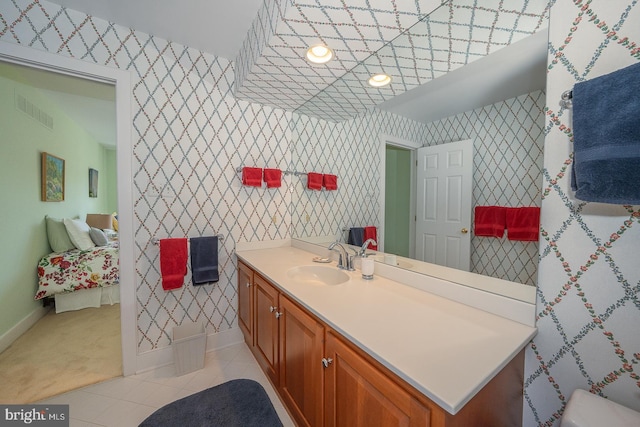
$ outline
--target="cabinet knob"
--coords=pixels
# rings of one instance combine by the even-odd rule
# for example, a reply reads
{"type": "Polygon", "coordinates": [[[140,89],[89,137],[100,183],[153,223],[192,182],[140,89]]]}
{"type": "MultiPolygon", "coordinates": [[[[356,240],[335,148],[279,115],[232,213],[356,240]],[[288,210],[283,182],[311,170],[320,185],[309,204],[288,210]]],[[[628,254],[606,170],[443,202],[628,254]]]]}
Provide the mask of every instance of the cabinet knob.
{"type": "Polygon", "coordinates": [[[246,287],[250,287],[251,286],[250,282],[247,282],[246,285],[246,287]]]}
{"type": "Polygon", "coordinates": [[[280,319],[279,318],[282,314],[283,313],[277,312],[275,314],[276,319],[280,319]]]}
{"type": "Polygon", "coordinates": [[[277,310],[277,307],[271,306],[270,305],[269,310],[271,312],[275,312],[273,311],[277,310]]]}
{"type": "Polygon", "coordinates": [[[329,366],[333,361],[333,359],[331,358],[322,358],[322,363],[325,368],[328,368],[329,366]]]}

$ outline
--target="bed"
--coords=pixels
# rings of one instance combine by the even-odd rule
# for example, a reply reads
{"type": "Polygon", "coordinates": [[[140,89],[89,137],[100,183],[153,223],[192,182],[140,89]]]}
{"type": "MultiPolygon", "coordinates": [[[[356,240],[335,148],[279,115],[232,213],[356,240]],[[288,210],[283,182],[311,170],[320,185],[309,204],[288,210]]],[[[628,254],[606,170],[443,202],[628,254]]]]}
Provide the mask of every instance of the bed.
{"type": "Polygon", "coordinates": [[[119,303],[119,251],[118,240],[108,242],[107,246],[98,246],[85,250],[74,249],[64,252],[54,252],[42,258],[38,264],[38,290],[35,296],[35,300],[54,299],[56,312],[57,313],[91,307],[98,307],[102,305],[119,303]]]}

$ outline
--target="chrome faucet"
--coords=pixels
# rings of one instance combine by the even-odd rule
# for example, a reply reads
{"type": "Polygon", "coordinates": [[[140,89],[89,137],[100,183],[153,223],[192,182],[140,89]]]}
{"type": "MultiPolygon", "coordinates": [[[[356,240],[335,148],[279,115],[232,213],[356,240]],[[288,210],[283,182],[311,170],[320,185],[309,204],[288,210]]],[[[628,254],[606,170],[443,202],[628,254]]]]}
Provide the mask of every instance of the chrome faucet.
{"type": "Polygon", "coordinates": [[[336,241],[331,244],[328,248],[328,250],[335,250],[339,252],[339,257],[337,267],[344,270],[353,271],[355,270],[353,266],[353,259],[355,255],[351,256],[348,254],[344,246],[340,242],[336,241]]]}
{"type": "Polygon", "coordinates": [[[365,253],[369,243],[372,243],[377,246],[377,242],[374,239],[370,238],[366,240],[361,247],[361,248],[357,255],[361,257],[365,257],[365,253]]]}

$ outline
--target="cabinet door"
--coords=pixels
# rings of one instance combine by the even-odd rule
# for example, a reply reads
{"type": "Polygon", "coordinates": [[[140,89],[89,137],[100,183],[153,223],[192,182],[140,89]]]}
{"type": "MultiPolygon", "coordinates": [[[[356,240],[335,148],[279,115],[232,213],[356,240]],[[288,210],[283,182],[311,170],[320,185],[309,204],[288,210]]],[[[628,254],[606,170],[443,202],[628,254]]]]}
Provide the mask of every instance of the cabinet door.
{"type": "Polygon", "coordinates": [[[322,324],[295,304],[281,294],[280,299],[280,307],[282,315],[280,319],[280,392],[283,400],[300,426],[322,426],[323,403],[322,382],[322,367],[324,328],[322,324]]]}
{"type": "Polygon", "coordinates": [[[406,391],[331,333],[327,332],[325,357],[333,359],[325,370],[325,426],[371,427],[380,426],[430,426],[430,411],[416,400],[406,391]]]}
{"type": "Polygon", "coordinates": [[[254,327],[254,354],[258,362],[270,378],[274,385],[278,386],[278,318],[279,314],[278,307],[278,290],[257,274],[254,274],[254,316],[255,320],[254,327]]]}
{"type": "Polygon", "coordinates": [[[252,311],[253,305],[253,272],[249,267],[238,261],[238,324],[244,336],[246,342],[249,347],[253,347],[253,315],[252,311]]]}

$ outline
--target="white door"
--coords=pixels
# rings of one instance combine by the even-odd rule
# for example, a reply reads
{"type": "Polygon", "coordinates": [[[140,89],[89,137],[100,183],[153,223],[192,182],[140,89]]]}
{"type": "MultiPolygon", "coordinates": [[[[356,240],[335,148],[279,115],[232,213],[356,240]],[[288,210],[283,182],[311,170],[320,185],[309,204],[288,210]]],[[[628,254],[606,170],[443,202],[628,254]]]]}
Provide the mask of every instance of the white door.
{"type": "Polygon", "coordinates": [[[418,165],[417,171],[416,244],[416,257],[423,261],[469,271],[470,267],[470,232],[473,162],[473,140],[461,141],[417,149],[418,165]]]}

